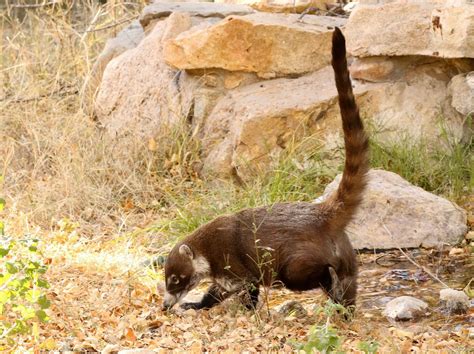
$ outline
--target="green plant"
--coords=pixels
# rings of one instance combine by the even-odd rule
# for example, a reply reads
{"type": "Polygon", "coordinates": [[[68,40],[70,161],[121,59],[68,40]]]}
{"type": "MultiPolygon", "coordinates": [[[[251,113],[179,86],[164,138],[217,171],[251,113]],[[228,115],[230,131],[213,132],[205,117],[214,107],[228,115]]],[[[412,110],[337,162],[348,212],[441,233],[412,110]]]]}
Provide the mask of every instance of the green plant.
{"type": "Polygon", "coordinates": [[[358,343],[357,348],[367,354],[377,353],[378,347],[379,347],[379,343],[375,341],[362,341],[358,343]]]}
{"type": "Polygon", "coordinates": [[[314,326],[310,329],[307,342],[298,346],[298,349],[302,350],[306,353],[316,353],[314,352],[329,353],[334,352],[340,348],[342,341],[341,337],[338,334],[336,329],[328,324],[324,324],[326,325],[314,326]]]}
{"type": "Polygon", "coordinates": [[[397,173],[410,182],[428,191],[448,197],[455,201],[473,189],[474,183],[473,174],[474,170],[473,157],[473,141],[459,142],[441,141],[439,145],[435,146],[422,138],[418,143],[413,143],[412,139],[402,137],[397,142],[386,144],[380,142],[375,138],[371,140],[371,168],[379,168],[397,173]]]}
{"type": "MultiPolygon", "coordinates": [[[[4,350],[6,346],[14,346],[18,341],[14,339],[21,335],[33,335],[34,339],[38,337],[38,323],[47,321],[48,317],[45,311],[51,305],[44,292],[49,286],[43,276],[46,271],[47,267],[42,260],[41,254],[38,249],[38,240],[30,237],[20,240],[4,237],[3,224],[1,226],[0,255],[0,350],[4,350]]],[[[4,209],[5,202],[2,198],[0,202],[0,211],[4,209]]]]}
{"type": "Polygon", "coordinates": [[[306,353],[313,353],[317,352],[326,353],[330,353],[339,351],[343,340],[344,339],[338,335],[337,328],[332,325],[331,322],[337,316],[343,316],[346,318],[351,315],[350,311],[341,305],[333,302],[329,298],[324,306],[318,308],[315,312],[316,316],[322,315],[325,320],[324,324],[317,324],[311,327],[308,334],[308,340],[304,343],[297,343],[295,348],[302,350],[306,353]]]}

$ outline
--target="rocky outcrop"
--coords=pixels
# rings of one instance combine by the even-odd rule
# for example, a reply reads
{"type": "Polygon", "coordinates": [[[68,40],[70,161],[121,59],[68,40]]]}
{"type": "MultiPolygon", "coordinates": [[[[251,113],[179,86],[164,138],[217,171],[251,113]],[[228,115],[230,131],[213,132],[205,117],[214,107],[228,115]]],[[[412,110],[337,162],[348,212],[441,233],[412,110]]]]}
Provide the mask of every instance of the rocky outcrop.
{"type": "MultiPolygon", "coordinates": [[[[257,173],[268,170],[292,141],[297,142],[307,135],[318,134],[329,148],[338,146],[341,140],[339,116],[332,70],[329,66],[331,32],[334,26],[343,26],[346,19],[309,15],[305,16],[261,13],[245,5],[183,2],[175,3],[157,2],[146,7],[140,18],[142,38],[132,44],[105,51],[95,66],[105,69],[95,105],[96,118],[110,134],[120,136],[130,133],[144,137],[158,136],[162,126],[185,120],[191,122],[190,128],[202,141],[203,174],[224,177],[237,174],[240,179],[250,179],[257,173]]],[[[355,93],[363,117],[380,131],[379,138],[386,141],[397,140],[402,134],[415,140],[423,137],[438,144],[441,118],[443,127],[458,141],[469,133],[466,117],[472,111],[470,83],[474,63],[464,42],[470,37],[460,30],[468,31],[471,7],[467,5],[448,6],[434,0],[421,5],[414,1],[384,3],[365,0],[363,5],[357,6],[344,31],[350,48],[356,56],[351,65],[355,93]],[[439,19],[444,38],[437,39],[439,28],[433,28],[434,12],[440,10],[442,15],[439,19]],[[400,38],[373,34],[384,24],[400,38]],[[464,11],[455,27],[449,27],[451,15],[459,12],[459,7],[464,11]],[[413,26],[420,27],[421,40],[409,38],[414,32],[413,26]],[[399,13],[398,8],[415,11],[388,22],[399,13]],[[453,29],[458,36],[453,40],[445,29],[453,29]],[[430,53],[417,50],[430,45],[430,53]],[[448,59],[456,53],[465,58],[448,59]],[[399,25],[410,19],[416,24],[399,25]],[[366,20],[371,13],[375,19],[366,20]]]]}
{"type": "Polygon", "coordinates": [[[346,27],[346,34],[348,50],[353,55],[358,57],[379,56],[402,56],[406,55],[415,56],[428,56],[444,58],[474,58],[474,44],[473,40],[474,26],[474,7],[467,4],[463,6],[451,6],[439,3],[415,1],[397,1],[379,5],[360,5],[352,13],[346,27]]]}
{"type": "MultiPolygon", "coordinates": [[[[456,245],[467,232],[466,219],[466,212],[453,203],[441,197],[437,196],[411,184],[396,174],[391,172],[380,170],[371,170],[368,175],[368,186],[361,205],[354,218],[348,226],[347,232],[355,249],[383,249],[398,248],[435,247],[447,244],[456,245]]],[[[328,197],[338,186],[341,176],[339,175],[332,183],[328,185],[320,201],[328,197]]]]}
{"type": "Polygon", "coordinates": [[[299,75],[318,70],[330,63],[332,30],[335,26],[342,26],[346,20],[333,17],[310,16],[303,22],[298,22],[298,15],[264,14],[258,13],[245,16],[230,16],[214,25],[201,29],[195,29],[182,33],[174,39],[168,42],[165,48],[165,59],[168,64],[179,69],[198,69],[219,68],[231,71],[255,72],[259,77],[266,78],[294,75],[299,75]]]}
{"type": "MultiPolygon", "coordinates": [[[[331,140],[339,129],[340,121],[336,107],[337,98],[332,69],[326,68],[317,72],[295,79],[284,78],[255,83],[233,90],[220,100],[209,116],[203,131],[203,144],[204,152],[207,156],[204,162],[204,173],[228,176],[236,172],[242,180],[250,178],[257,173],[268,169],[272,161],[293,139],[297,140],[303,136],[318,132],[330,134],[327,138],[331,140]]],[[[359,97],[368,91],[365,84],[357,84],[354,92],[359,97]]]]}

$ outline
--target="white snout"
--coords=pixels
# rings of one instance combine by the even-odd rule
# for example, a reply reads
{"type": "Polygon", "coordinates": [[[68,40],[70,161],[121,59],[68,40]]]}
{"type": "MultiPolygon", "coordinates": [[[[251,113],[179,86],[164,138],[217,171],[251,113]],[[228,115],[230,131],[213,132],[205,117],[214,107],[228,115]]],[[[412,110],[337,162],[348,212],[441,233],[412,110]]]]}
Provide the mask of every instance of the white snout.
{"type": "Polygon", "coordinates": [[[170,309],[184,297],[187,293],[187,291],[183,291],[175,295],[168,293],[170,292],[165,291],[164,297],[163,300],[163,309],[167,310],[170,309]]]}

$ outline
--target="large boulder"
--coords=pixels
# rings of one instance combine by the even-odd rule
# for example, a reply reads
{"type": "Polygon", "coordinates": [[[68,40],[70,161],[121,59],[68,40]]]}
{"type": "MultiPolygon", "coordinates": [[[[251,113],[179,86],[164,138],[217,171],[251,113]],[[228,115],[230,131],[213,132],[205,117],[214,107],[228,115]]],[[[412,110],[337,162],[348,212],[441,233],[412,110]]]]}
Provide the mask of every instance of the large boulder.
{"type": "MultiPolygon", "coordinates": [[[[328,136],[328,141],[333,139],[340,126],[340,120],[337,108],[337,96],[332,69],[327,67],[314,73],[295,79],[283,78],[259,82],[241,87],[231,91],[219,101],[207,119],[203,133],[203,151],[206,156],[204,163],[204,174],[227,176],[237,173],[241,179],[247,179],[260,172],[268,169],[273,159],[294,139],[298,140],[305,135],[319,132],[328,136]]],[[[368,85],[358,83],[355,87],[355,93],[358,98],[367,93],[368,85]]]]}
{"type": "Polygon", "coordinates": [[[450,6],[444,2],[426,1],[397,1],[393,2],[371,5],[360,5],[353,11],[347,24],[345,32],[349,52],[356,57],[419,55],[446,58],[474,58],[474,6],[466,2],[461,6],[450,6]]]}
{"type": "MultiPolygon", "coordinates": [[[[467,230],[467,219],[465,211],[452,202],[428,192],[411,184],[395,173],[381,170],[371,170],[368,174],[368,185],[361,205],[354,218],[347,227],[347,232],[355,249],[379,249],[429,247],[435,247],[448,244],[453,245],[461,241],[467,230]]],[[[335,191],[340,182],[341,174],[332,183],[328,185],[323,195],[318,201],[324,200],[335,191]]]]}
{"type": "Polygon", "coordinates": [[[177,71],[165,64],[162,55],[163,42],[190,28],[192,23],[189,15],[182,13],[175,13],[165,20],[158,22],[148,35],[141,41],[137,47],[129,50],[112,60],[106,67],[97,97],[95,107],[95,111],[99,121],[111,135],[121,135],[132,133],[147,137],[155,136],[163,124],[173,124],[186,114],[186,105],[180,101],[179,89],[176,83],[177,71]]]}
{"type": "MultiPolygon", "coordinates": [[[[269,169],[281,151],[286,148],[290,141],[299,141],[303,136],[318,133],[329,149],[341,142],[339,110],[337,104],[337,95],[332,68],[327,67],[316,72],[295,79],[281,78],[252,84],[235,89],[219,100],[207,119],[204,128],[203,151],[205,156],[204,169],[205,174],[232,175],[237,173],[241,179],[252,178],[255,174],[269,169]]],[[[441,132],[438,124],[440,115],[444,117],[444,125],[459,141],[464,135],[464,118],[452,108],[447,90],[449,75],[443,72],[449,70],[440,63],[427,64],[425,61],[421,66],[411,65],[411,70],[399,76],[396,82],[387,81],[376,83],[354,81],[354,91],[363,117],[370,119],[373,125],[379,130],[378,138],[388,142],[399,139],[401,134],[416,140],[422,138],[438,143],[441,132]]]]}
{"type": "Polygon", "coordinates": [[[264,78],[269,78],[277,76],[300,75],[317,70],[329,64],[331,57],[331,45],[332,31],[334,27],[344,25],[345,19],[320,16],[306,16],[303,21],[298,21],[299,15],[269,14],[257,13],[244,16],[231,16],[212,26],[200,29],[194,28],[190,31],[181,34],[168,42],[165,48],[165,59],[168,64],[179,69],[196,69],[219,68],[231,71],[253,72],[264,78]]]}

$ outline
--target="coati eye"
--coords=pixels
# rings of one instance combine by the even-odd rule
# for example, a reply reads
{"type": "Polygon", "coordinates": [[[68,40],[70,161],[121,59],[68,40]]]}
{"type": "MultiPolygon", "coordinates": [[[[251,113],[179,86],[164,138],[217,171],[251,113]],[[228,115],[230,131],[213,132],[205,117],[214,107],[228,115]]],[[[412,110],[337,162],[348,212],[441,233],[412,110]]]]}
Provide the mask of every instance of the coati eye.
{"type": "Polygon", "coordinates": [[[179,278],[176,275],[172,274],[170,278],[171,283],[176,284],[180,283],[179,282],[179,278]]]}

